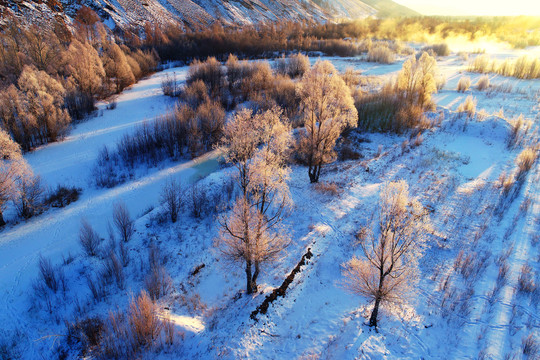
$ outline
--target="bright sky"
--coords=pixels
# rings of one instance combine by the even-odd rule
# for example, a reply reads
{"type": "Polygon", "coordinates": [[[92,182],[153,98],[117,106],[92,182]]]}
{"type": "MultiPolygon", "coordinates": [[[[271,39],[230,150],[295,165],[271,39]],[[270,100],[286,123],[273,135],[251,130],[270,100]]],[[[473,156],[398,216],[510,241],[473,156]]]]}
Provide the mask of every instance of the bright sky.
{"type": "Polygon", "coordinates": [[[396,2],[411,8],[425,15],[470,15],[493,16],[535,15],[540,17],[540,0],[393,0],[396,2]]]}

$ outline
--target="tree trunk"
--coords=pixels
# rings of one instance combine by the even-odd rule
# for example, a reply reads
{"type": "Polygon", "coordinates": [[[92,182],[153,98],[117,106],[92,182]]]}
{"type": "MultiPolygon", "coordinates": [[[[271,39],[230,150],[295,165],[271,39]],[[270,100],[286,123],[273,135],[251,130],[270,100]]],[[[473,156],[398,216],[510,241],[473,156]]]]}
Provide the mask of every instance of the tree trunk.
{"type": "Polygon", "coordinates": [[[370,317],[369,324],[370,327],[375,327],[376,330],[377,328],[377,320],[378,314],[381,298],[380,296],[377,296],[375,300],[375,302],[373,310],[370,317]]]}
{"type": "Polygon", "coordinates": [[[319,179],[320,171],[320,166],[316,165],[314,166],[310,166],[308,170],[308,173],[310,180],[311,183],[318,183],[319,179]]]}
{"type": "Polygon", "coordinates": [[[257,279],[260,272],[260,265],[258,261],[256,261],[255,264],[255,270],[252,277],[252,287],[253,291],[256,291],[257,289],[257,279]]]}
{"type": "Polygon", "coordinates": [[[6,223],[3,217],[3,214],[0,208],[0,227],[3,227],[6,223]]]}
{"type": "MultiPolygon", "coordinates": [[[[257,290],[256,279],[256,277],[254,281],[254,276],[252,276],[251,261],[247,261],[246,264],[245,273],[246,271],[246,290],[247,294],[251,294],[255,292],[257,290]]],[[[258,276],[258,271],[256,270],[255,274],[258,276]]]]}

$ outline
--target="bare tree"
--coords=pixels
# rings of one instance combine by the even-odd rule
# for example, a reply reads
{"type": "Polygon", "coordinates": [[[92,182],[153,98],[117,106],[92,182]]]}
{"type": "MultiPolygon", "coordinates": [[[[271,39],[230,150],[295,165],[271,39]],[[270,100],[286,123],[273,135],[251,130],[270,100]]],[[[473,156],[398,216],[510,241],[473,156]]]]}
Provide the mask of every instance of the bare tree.
{"type": "Polygon", "coordinates": [[[418,259],[421,255],[425,244],[427,230],[429,229],[429,221],[425,210],[418,201],[409,197],[407,182],[402,180],[389,183],[382,191],[379,204],[379,211],[378,234],[374,235],[371,231],[365,231],[360,241],[364,258],[353,257],[350,261],[344,264],[345,287],[355,294],[363,295],[374,301],[374,307],[369,322],[370,326],[377,327],[377,320],[380,303],[396,303],[407,295],[416,277],[418,259]]]}
{"type": "Polygon", "coordinates": [[[301,134],[300,151],[308,165],[308,172],[311,184],[318,182],[322,165],[334,161],[336,157],[334,149],[337,139],[345,128],[357,126],[358,115],[349,89],[332,64],[327,61],[318,61],[310,71],[305,74],[297,89],[301,99],[302,116],[304,120],[305,129],[301,134]]]}
{"type": "Polygon", "coordinates": [[[174,223],[177,221],[182,202],[181,195],[181,188],[180,183],[175,180],[171,178],[167,180],[161,192],[161,202],[165,204],[166,210],[169,215],[172,222],[174,223]]]}
{"type": "Polygon", "coordinates": [[[124,242],[128,242],[131,238],[133,234],[134,230],[134,225],[126,205],[124,202],[118,201],[113,206],[113,221],[119,233],[121,238],[124,242]]]}
{"type": "Polygon", "coordinates": [[[268,227],[263,219],[263,215],[255,208],[251,206],[245,198],[239,198],[233,208],[227,220],[221,222],[222,228],[220,235],[217,240],[217,246],[226,259],[233,264],[244,264],[246,276],[246,290],[249,295],[257,290],[257,280],[261,270],[261,264],[269,262],[276,261],[287,245],[289,241],[285,233],[281,228],[275,227],[272,229],[268,227]]]}
{"type": "Polygon", "coordinates": [[[222,231],[217,241],[217,246],[227,259],[233,263],[243,263],[245,267],[247,288],[248,295],[257,290],[257,279],[261,271],[262,264],[276,260],[287,245],[289,240],[280,224],[284,211],[290,204],[289,190],[286,181],[289,172],[285,161],[291,138],[290,128],[281,121],[281,110],[274,109],[254,116],[248,109],[241,112],[227,124],[223,141],[225,156],[227,160],[235,165],[238,170],[238,183],[242,191],[242,195],[235,205],[229,217],[221,220],[222,231]]]}
{"type": "Polygon", "coordinates": [[[22,156],[21,149],[11,138],[8,133],[0,128],[0,227],[5,226],[5,221],[3,217],[3,211],[5,207],[10,200],[14,200],[17,193],[17,185],[18,181],[23,174],[29,171],[28,167],[22,156]]]}
{"type": "Polygon", "coordinates": [[[17,191],[15,199],[15,206],[19,216],[25,219],[28,219],[39,213],[43,210],[43,199],[44,189],[40,176],[35,176],[32,172],[28,171],[17,178],[17,191]]]}
{"type": "Polygon", "coordinates": [[[92,227],[89,222],[85,219],[81,219],[81,224],[79,232],[79,241],[85,253],[89,256],[96,256],[98,252],[101,240],[100,240],[99,236],[92,227]]]}

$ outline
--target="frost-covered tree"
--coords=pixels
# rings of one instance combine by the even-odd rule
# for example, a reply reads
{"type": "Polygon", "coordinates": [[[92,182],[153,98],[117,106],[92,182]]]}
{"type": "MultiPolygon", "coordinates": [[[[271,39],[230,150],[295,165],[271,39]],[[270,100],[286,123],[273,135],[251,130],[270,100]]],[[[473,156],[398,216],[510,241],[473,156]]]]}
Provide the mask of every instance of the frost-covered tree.
{"type": "Polygon", "coordinates": [[[264,219],[264,215],[259,212],[256,208],[251,206],[246,198],[240,197],[235,204],[228,218],[222,222],[222,229],[219,237],[217,241],[219,249],[226,260],[236,265],[241,264],[245,265],[246,283],[246,293],[251,294],[257,290],[257,280],[263,264],[277,260],[289,242],[286,234],[282,228],[275,227],[271,228],[268,223],[264,219]]]}
{"type": "Polygon", "coordinates": [[[0,227],[5,225],[5,221],[3,217],[3,212],[8,202],[15,199],[17,192],[17,184],[20,178],[30,171],[22,156],[20,146],[13,141],[7,132],[6,132],[0,128],[0,227]]]}
{"type": "Polygon", "coordinates": [[[285,161],[291,138],[289,127],[281,121],[281,110],[273,109],[254,116],[250,110],[242,110],[227,125],[224,132],[223,147],[227,161],[233,163],[238,170],[237,177],[238,183],[242,191],[242,195],[235,204],[228,218],[221,220],[222,229],[216,245],[228,261],[245,265],[247,294],[253,293],[257,288],[257,280],[263,264],[277,259],[288,243],[288,237],[281,226],[281,221],[285,210],[290,204],[289,190],[286,182],[289,172],[285,161]]]}
{"type": "Polygon", "coordinates": [[[343,265],[345,278],[344,282],[347,289],[354,293],[367,297],[375,303],[371,314],[369,325],[377,328],[377,321],[379,308],[382,303],[395,303],[405,298],[410,291],[416,277],[418,260],[422,254],[426,239],[426,234],[429,229],[429,221],[426,211],[417,200],[409,196],[407,183],[403,180],[387,184],[381,193],[379,204],[379,216],[377,234],[369,230],[365,231],[359,242],[364,255],[362,258],[354,257],[348,262],[343,265]]]}
{"type": "Polygon", "coordinates": [[[424,52],[418,60],[414,57],[410,57],[403,65],[402,70],[399,72],[396,87],[402,95],[409,106],[417,105],[424,109],[432,105],[431,97],[433,93],[437,92],[436,78],[438,73],[436,59],[425,52],[424,52]]]}
{"type": "Polygon", "coordinates": [[[120,47],[114,43],[107,43],[104,47],[104,53],[102,60],[107,78],[111,80],[114,83],[116,92],[119,92],[136,81],[126,56],[120,47]]]}
{"type": "Polygon", "coordinates": [[[356,126],[358,118],[357,112],[349,89],[332,64],[327,61],[318,61],[311,70],[306,73],[299,84],[298,91],[301,101],[301,110],[305,128],[301,135],[299,150],[307,163],[310,182],[314,183],[318,182],[322,165],[334,161],[336,156],[334,149],[337,140],[345,128],[356,126]]]}
{"type": "Polygon", "coordinates": [[[72,77],[80,91],[92,95],[96,95],[101,89],[105,75],[105,71],[103,67],[102,61],[98,53],[90,43],[86,42],[82,43],[74,38],[64,55],[65,71],[67,75],[72,77]]]}
{"type": "Polygon", "coordinates": [[[70,123],[71,119],[67,111],[64,107],[64,102],[65,90],[61,83],[46,73],[29,66],[25,66],[18,80],[18,87],[23,98],[20,104],[25,107],[16,114],[24,127],[28,129],[33,128],[32,133],[27,135],[31,136],[33,145],[45,143],[49,141],[55,141],[64,134],[70,123]]]}

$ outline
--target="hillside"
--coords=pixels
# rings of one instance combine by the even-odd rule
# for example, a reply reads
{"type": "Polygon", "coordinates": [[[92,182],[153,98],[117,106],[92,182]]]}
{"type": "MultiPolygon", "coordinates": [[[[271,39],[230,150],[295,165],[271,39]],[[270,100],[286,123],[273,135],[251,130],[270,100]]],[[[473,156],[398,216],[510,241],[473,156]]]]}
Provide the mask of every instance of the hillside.
{"type": "Polygon", "coordinates": [[[142,24],[149,22],[163,25],[169,23],[179,23],[190,29],[198,29],[209,25],[217,21],[227,25],[242,25],[282,20],[301,21],[309,20],[316,21],[323,21],[346,18],[350,19],[363,18],[370,16],[400,16],[417,15],[417,13],[390,0],[284,0],[231,0],[227,1],[215,0],[88,0],[76,1],[72,0],[26,1],[2,0],[0,4],[0,17],[11,13],[23,19],[39,20],[44,17],[49,18],[53,16],[65,16],[68,23],[73,18],[81,5],[86,5],[96,11],[111,27],[118,26],[122,27],[128,24],[142,24]]]}

